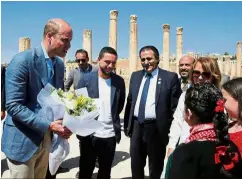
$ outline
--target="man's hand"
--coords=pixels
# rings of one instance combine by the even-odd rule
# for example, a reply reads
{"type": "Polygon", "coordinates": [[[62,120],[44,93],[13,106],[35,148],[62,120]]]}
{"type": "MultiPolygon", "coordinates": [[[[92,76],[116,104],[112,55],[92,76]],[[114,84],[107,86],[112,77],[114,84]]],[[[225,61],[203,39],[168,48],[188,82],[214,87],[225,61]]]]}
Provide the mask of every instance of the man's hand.
{"type": "Polygon", "coordinates": [[[174,150],[173,148],[168,148],[167,157],[168,158],[174,150]]]}
{"type": "Polygon", "coordinates": [[[124,133],[127,137],[131,137],[130,133],[129,135],[128,132],[127,128],[124,128],[124,133]]]}
{"type": "Polygon", "coordinates": [[[56,120],[53,122],[51,122],[50,126],[50,130],[64,138],[67,139],[72,135],[72,132],[66,127],[62,126],[62,120],[56,120]]]}
{"type": "Polygon", "coordinates": [[[5,111],[1,111],[1,120],[3,120],[4,119],[6,114],[5,111]]]}

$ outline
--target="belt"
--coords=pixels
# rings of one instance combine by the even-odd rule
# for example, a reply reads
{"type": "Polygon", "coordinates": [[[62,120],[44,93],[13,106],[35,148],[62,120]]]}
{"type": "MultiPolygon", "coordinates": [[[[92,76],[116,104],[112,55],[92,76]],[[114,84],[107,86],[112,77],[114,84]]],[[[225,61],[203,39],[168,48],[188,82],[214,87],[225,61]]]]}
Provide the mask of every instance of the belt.
{"type": "MultiPolygon", "coordinates": [[[[146,118],[143,122],[143,124],[149,124],[156,123],[156,119],[154,118],[146,118]]],[[[133,116],[134,120],[137,120],[135,121],[139,122],[137,117],[135,116],[133,116]]]]}

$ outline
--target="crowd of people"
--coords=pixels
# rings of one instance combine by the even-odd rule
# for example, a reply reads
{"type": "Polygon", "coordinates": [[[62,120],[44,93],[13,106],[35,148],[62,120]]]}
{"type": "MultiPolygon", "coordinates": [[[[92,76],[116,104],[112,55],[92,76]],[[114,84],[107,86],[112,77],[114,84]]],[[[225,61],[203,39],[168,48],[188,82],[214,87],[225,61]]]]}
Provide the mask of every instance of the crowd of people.
{"type": "MultiPolygon", "coordinates": [[[[52,176],[48,170],[49,152],[50,154],[53,132],[66,139],[72,135],[71,131],[62,124],[63,119],[53,121],[37,112],[41,109],[36,96],[44,86],[49,83],[57,89],[70,90],[72,85],[74,89],[86,87],[90,98],[99,98],[102,103],[100,113],[97,119],[105,127],[86,137],[78,136],[80,149],[79,171],[76,177],[82,179],[91,179],[96,162],[99,166],[97,179],[110,179],[112,163],[115,155],[116,145],[121,139],[121,130],[120,113],[124,109],[124,123],[123,128],[125,136],[130,138],[131,171],[133,179],[144,179],[144,168],[148,157],[149,179],[160,179],[164,167],[165,169],[165,179],[225,179],[229,178],[236,179],[242,178],[242,77],[235,78],[230,81],[229,76],[221,73],[217,61],[211,58],[203,57],[195,60],[192,56],[183,56],[179,62],[179,78],[176,73],[167,71],[158,66],[160,61],[158,49],[151,45],[143,46],[139,51],[140,62],[143,69],[132,73],[130,77],[130,84],[125,107],[126,90],[124,79],[115,73],[115,69],[118,56],[117,50],[107,46],[101,49],[97,60],[99,65],[93,66],[89,64],[88,53],[83,49],[76,50],[75,58],[79,66],[72,71],[64,82],[64,64],[61,58],[65,56],[71,45],[72,31],[71,25],[62,19],[50,19],[44,27],[43,39],[39,47],[33,48],[17,54],[13,57],[6,70],[2,67],[1,72],[2,76],[1,91],[1,119],[4,119],[2,139],[2,150],[6,156],[11,178],[56,178],[56,175],[52,176]],[[165,157],[169,158],[165,167],[164,166],[165,157]],[[7,113],[5,118],[5,109],[7,113]]],[[[57,172],[69,171],[60,167],[57,172]]]]}

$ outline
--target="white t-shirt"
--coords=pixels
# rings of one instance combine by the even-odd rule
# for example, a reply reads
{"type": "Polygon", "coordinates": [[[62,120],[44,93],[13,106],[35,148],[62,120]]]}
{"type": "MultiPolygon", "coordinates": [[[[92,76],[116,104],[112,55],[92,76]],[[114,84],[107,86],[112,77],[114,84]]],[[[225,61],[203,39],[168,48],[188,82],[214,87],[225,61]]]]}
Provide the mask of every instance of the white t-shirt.
{"type": "Polygon", "coordinates": [[[116,136],[114,131],[112,118],[111,111],[111,78],[107,79],[104,79],[99,77],[98,80],[99,97],[100,101],[100,114],[98,118],[98,122],[99,120],[104,126],[104,128],[95,132],[94,135],[94,136],[102,138],[107,138],[116,136]]]}

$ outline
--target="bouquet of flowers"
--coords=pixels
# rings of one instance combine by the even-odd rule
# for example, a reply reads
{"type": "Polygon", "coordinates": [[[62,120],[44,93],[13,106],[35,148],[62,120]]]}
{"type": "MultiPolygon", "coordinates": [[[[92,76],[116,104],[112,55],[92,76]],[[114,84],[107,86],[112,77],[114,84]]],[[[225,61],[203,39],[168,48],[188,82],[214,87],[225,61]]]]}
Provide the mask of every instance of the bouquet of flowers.
{"type": "MultiPolygon", "coordinates": [[[[76,91],[72,91],[66,92],[60,89],[56,90],[54,87],[49,84],[47,84],[39,93],[37,97],[38,102],[42,108],[39,112],[40,115],[46,116],[48,120],[52,121],[57,120],[63,118],[63,126],[65,126],[72,131],[72,132],[81,136],[86,136],[91,134],[104,127],[99,121],[95,120],[98,116],[100,107],[98,99],[93,99],[89,98],[86,88],[83,88],[76,91]]],[[[54,134],[52,142],[52,150],[49,157],[49,166],[50,172],[53,176],[61,164],[67,156],[69,154],[70,148],[68,140],[61,137],[56,134],[54,134]]]]}

